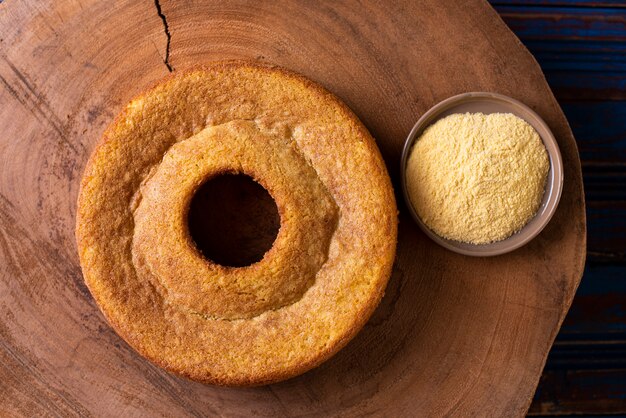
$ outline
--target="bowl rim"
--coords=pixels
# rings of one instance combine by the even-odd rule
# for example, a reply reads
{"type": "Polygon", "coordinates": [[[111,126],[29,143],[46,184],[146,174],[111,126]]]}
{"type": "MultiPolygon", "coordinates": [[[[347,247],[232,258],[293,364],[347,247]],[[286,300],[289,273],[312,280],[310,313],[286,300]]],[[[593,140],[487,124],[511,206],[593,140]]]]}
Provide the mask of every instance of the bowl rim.
{"type": "MultiPolygon", "coordinates": [[[[545,121],[531,108],[518,100],[498,93],[486,92],[468,92],[452,96],[439,102],[433,106],[420,117],[411,130],[405,141],[401,157],[400,168],[401,185],[405,204],[413,218],[425,234],[438,244],[451,251],[468,256],[481,257],[495,256],[511,252],[525,245],[537,236],[547,225],[553,216],[559,204],[562,192],[564,179],[562,157],[555,137],[545,121]],[[414,208],[407,189],[406,174],[406,166],[409,154],[418,135],[434,123],[443,117],[443,113],[463,103],[474,101],[486,101],[497,106],[508,105],[509,109],[503,108],[500,113],[511,113],[511,107],[531,116],[534,121],[515,113],[514,114],[529,123],[538,133],[548,154],[550,166],[542,203],[536,214],[523,226],[521,230],[500,241],[486,244],[472,244],[448,239],[441,237],[424,224],[414,208]],[[538,125],[542,129],[537,129],[534,125],[538,125]],[[532,229],[527,228],[532,224],[532,229]]],[[[450,114],[467,112],[452,112],[450,114]]]]}

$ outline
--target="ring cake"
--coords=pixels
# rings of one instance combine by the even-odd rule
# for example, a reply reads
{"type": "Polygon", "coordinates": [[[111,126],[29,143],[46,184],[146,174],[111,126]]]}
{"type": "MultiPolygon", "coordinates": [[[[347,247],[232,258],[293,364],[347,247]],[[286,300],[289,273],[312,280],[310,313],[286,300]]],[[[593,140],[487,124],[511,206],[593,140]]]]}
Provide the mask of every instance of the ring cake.
{"type": "Polygon", "coordinates": [[[397,232],[397,213],[392,187],[382,158],[369,132],[340,100],[310,80],[280,68],[239,61],[226,61],[175,74],[133,100],[109,127],[87,164],[79,193],[76,236],[85,280],[100,309],[118,333],[139,353],[165,369],[203,382],[227,385],[260,385],[292,377],[320,364],[342,348],[361,329],[381,299],[393,265],[397,232]],[[242,267],[222,266],[205,257],[192,240],[187,219],[192,197],[205,182],[222,174],[246,174],[264,187],[275,201],[281,225],[273,245],[258,262],[242,267]]]}

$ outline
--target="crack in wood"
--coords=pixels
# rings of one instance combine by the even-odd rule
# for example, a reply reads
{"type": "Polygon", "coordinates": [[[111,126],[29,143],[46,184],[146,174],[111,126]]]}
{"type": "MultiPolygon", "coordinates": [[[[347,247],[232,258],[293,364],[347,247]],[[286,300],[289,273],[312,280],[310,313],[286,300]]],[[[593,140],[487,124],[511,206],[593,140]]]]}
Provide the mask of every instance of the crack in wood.
{"type": "Polygon", "coordinates": [[[169,27],[166,16],[163,14],[160,3],[160,0],[154,0],[155,5],[159,18],[162,20],[164,28],[164,32],[166,36],[166,44],[165,57],[163,61],[167,68],[169,72],[173,72],[173,68],[170,63],[169,60],[171,37],[169,27]]]}

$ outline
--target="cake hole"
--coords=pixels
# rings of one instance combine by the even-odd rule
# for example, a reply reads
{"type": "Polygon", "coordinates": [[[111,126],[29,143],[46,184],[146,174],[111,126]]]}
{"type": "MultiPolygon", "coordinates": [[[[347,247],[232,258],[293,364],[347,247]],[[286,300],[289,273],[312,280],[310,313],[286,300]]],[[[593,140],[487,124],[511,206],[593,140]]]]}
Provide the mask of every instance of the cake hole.
{"type": "Polygon", "coordinates": [[[250,265],[260,261],[273,244],[280,228],[280,217],[276,203],[267,190],[249,176],[242,174],[223,174],[210,179],[201,186],[192,198],[188,216],[188,225],[191,236],[197,247],[206,258],[221,265],[233,267],[241,267],[250,265]]]}

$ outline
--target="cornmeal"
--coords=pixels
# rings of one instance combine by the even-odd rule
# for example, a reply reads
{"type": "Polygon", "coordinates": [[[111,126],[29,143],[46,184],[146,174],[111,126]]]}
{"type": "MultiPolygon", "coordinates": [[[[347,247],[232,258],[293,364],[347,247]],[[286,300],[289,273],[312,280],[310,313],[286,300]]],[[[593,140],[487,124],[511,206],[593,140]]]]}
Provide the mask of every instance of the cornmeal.
{"type": "Polygon", "coordinates": [[[512,114],[499,114],[466,113],[447,116],[426,129],[413,146],[407,164],[406,182],[411,202],[419,217],[430,229],[443,238],[475,244],[483,244],[503,240],[521,229],[536,213],[541,205],[549,169],[549,157],[540,136],[527,122],[512,114]]]}

